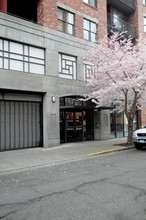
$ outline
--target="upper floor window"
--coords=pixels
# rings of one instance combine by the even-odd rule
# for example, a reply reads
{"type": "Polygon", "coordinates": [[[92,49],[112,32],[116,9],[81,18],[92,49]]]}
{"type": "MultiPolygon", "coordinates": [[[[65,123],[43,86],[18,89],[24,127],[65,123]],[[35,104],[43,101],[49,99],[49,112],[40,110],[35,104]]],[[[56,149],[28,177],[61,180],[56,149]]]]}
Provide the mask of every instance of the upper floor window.
{"type": "Polygon", "coordinates": [[[84,0],[82,1],[92,6],[93,7],[97,7],[97,0],[84,0]]]}
{"type": "Polygon", "coordinates": [[[64,54],[61,54],[60,52],[59,57],[59,76],[63,78],[72,79],[76,80],[77,63],[77,59],[76,57],[64,54]]]}
{"type": "Polygon", "coordinates": [[[19,43],[6,40],[2,39],[0,39],[0,68],[6,69],[19,71],[32,73],[43,74],[45,73],[45,51],[44,49],[31,46],[24,44],[19,43]]]}
{"type": "Polygon", "coordinates": [[[146,16],[144,16],[144,32],[146,32],[146,16]]]}
{"type": "Polygon", "coordinates": [[[74,14],[67,11],[63,9],[59,8],[58,9],[58,30],[71,35],[74,35],[74,14]]]}
{"type": "Polygon", "coordinates": [[[127,26],[128,26],[126,22],[128,19],[127,15],[124,13],[114,8],[112,8],[112,11],[110,19],[111,22],[114,27],[115,28],[120,31],[127,31],[129,30],[124,30],[128,28],[127,26]]]}
{"type": "Polygon", "coordinates": [[[84,19],[84,39],[92,42],[96,42],[97,40],[97,24],[96,23],[86,19],[84,19]]]}
{"type": "Polygon", "coordinates": [[[143,0],[143,4],[146,5],[146,0],[143,0]]]}

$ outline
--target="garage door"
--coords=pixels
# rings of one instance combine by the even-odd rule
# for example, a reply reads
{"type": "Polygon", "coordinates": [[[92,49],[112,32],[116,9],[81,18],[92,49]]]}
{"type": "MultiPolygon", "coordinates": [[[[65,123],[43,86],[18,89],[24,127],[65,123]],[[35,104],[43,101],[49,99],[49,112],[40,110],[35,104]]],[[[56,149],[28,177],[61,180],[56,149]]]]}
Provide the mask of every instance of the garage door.
{"type": "Polygon", "coordinates": [[[24,101],[14,100],[16,101],[6,100],[0,100],[0,151],[1,151],[26,148],[35,147],[41,146],[41,102],[39,101],[25,101],[26,98],[23,97],[24,101]]]}

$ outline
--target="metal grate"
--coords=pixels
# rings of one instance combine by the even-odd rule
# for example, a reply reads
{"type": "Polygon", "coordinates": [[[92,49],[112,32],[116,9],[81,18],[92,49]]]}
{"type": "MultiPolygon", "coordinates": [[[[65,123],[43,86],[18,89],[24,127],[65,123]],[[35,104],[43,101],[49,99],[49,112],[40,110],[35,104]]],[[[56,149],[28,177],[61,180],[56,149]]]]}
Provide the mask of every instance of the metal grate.
{"type": "Polygon", "coordinates": [[[0,149],[1,151],[17,149],[33,147],[37,147],[41,145],[41,135],[40,116],[41,103],[37,102],[33,102],[9,101],[0,101],[0,149]]]}

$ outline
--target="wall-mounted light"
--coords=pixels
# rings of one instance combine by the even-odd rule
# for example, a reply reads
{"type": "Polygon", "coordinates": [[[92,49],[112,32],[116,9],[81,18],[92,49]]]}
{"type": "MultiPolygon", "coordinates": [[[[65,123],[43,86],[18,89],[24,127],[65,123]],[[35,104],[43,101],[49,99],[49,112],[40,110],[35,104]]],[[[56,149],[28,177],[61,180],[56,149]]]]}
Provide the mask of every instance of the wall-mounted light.
{"type": "Polygon", "coordinates": [[[54,96],[52,96],[52,101],[54,104],[56,100],[54,96]]]}

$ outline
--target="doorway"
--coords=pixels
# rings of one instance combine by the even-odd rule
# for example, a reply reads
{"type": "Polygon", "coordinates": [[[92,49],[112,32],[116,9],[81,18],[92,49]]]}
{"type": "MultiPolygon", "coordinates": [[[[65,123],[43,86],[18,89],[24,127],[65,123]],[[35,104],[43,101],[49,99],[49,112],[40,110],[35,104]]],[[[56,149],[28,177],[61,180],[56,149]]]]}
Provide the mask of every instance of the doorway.
{"type": "Polygon", "coordinates": [[[75,112],[69,111],[67,112],[66,113],[66,127],[65,125],[66,129],[66,142],[78,141],[82,141],[83,139],[83,112],[75,112]]]}
{"type": "Polygon", "coordinates": [[[87,102],[81,100],[81,97],[75,96],[68,96],[64,97],[61,97],[60,100],[60,142],[63,143],[73,142],[90,140],[94,140],[94,123],[93,114],[95,106],[94,105],[91,101],[87,101],[87,102]]]}
{"type": "Polygon", "coordinates": [[[61,143],[75,142],[80,141],[93,140],[94,138],[93,119],[93,111],[76,111],[71,110],[67,111],[61,111],[60,114],[60,135],[61,143]]]}

